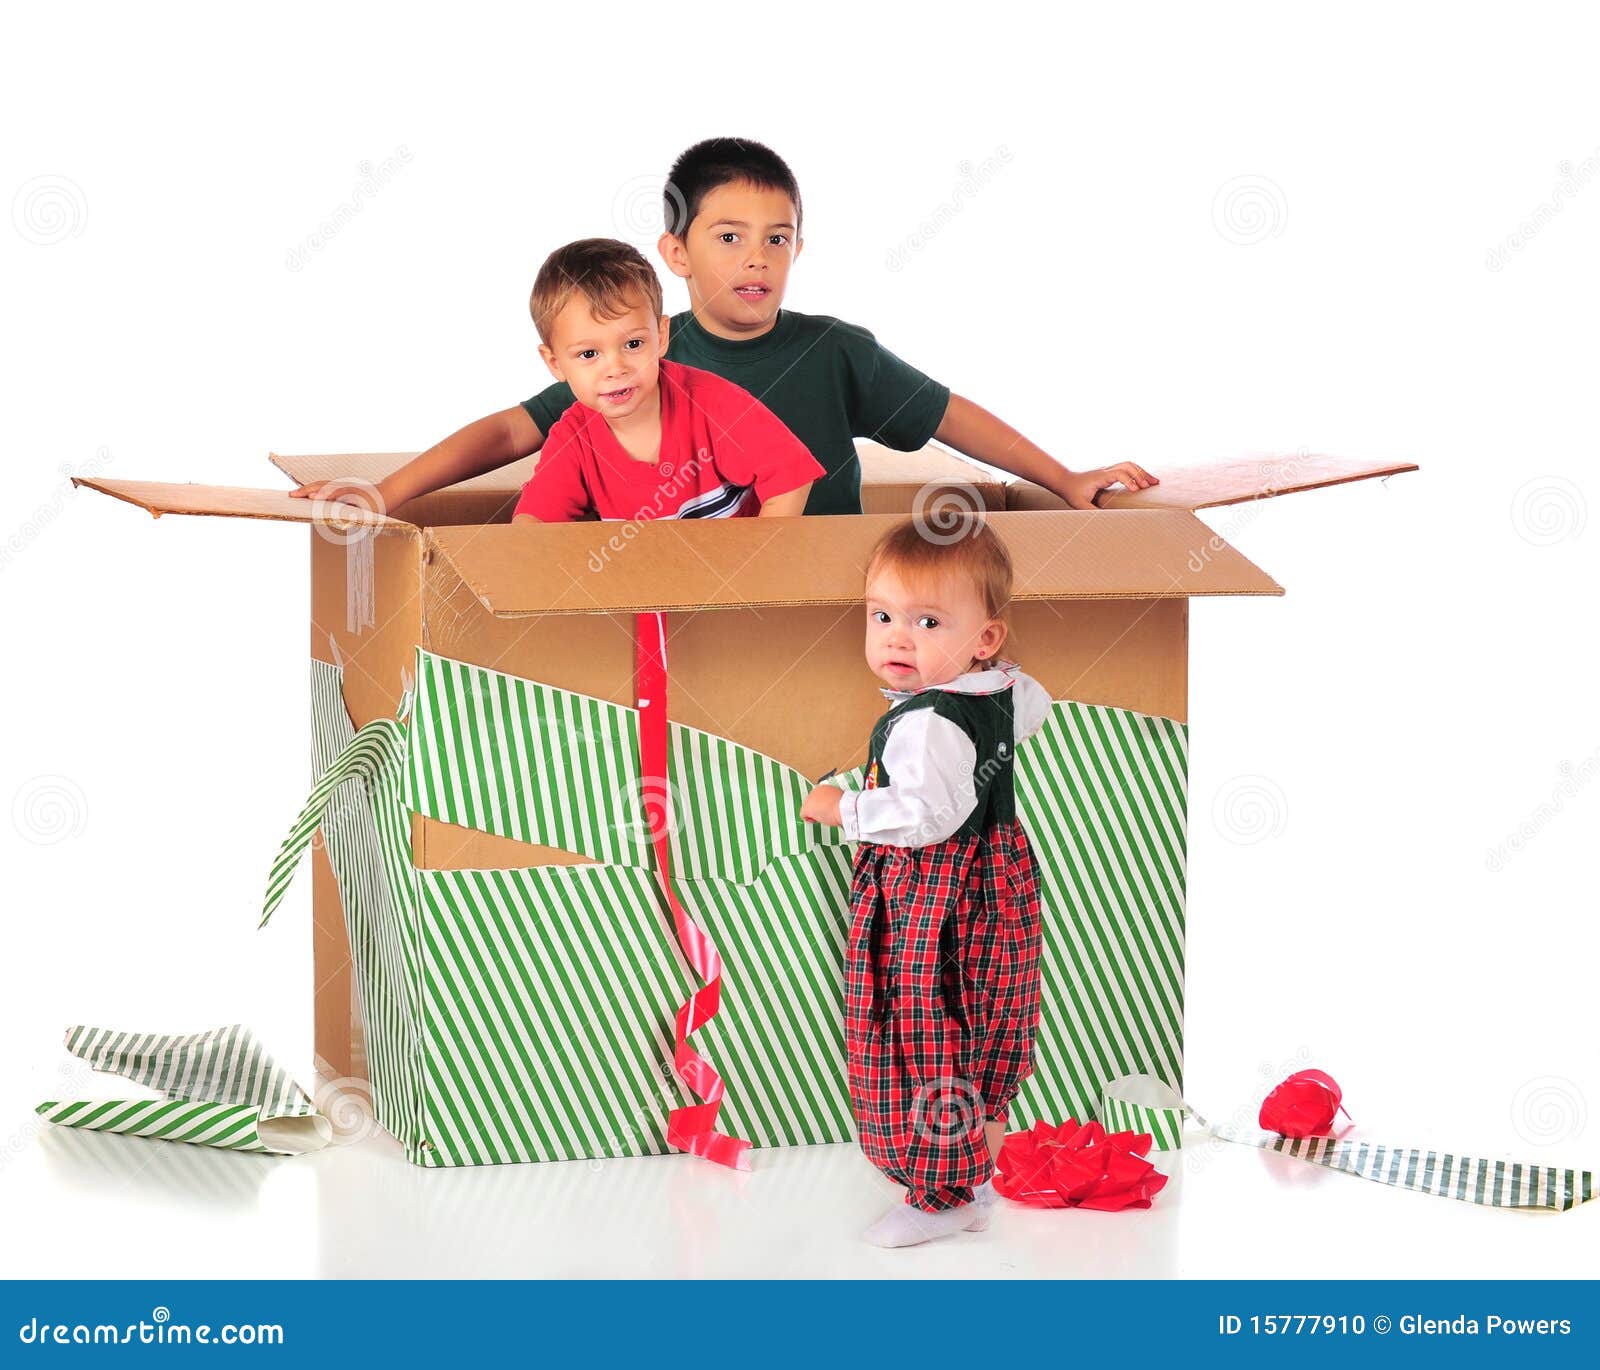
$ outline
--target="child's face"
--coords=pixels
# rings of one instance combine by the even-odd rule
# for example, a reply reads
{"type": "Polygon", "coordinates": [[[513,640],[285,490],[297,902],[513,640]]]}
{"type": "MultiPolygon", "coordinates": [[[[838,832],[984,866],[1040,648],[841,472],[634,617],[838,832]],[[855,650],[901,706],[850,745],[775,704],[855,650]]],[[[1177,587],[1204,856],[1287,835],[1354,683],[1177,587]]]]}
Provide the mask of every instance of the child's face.
{"type": "Polygon", "coordinates": [[[656,316],[642,295],[630,301],[628,311],[615,319],[600,319],[582,293],[575,292],[551,323],[549,343],[540,345],[540,353],[553,375],[567,382],[579,402],[601,413],[609,423],[624,420],[651,402],[658,388],[660,358],[666,344],[669,324],[666,316],[656,316]]]}
{"type": "Polygon", "coordinates": [[[909,690],[946,683],[966,672],[994,660],[1007,634],[1004,622],[990,617],[974,583],[956,574],[928,584],[906,585],[891,567],[875,571],[866,588],[867,619],[865,653],[870,669],[891,688],[909,690]]]}
{"type": "Polygon", "coordinates": [[[698,214],[682,235],[664,234],[658,244],[662,256],[671,271],[686,280],[695,317],[714,334],[735,339],[759,336],[772,328],[785,293],[789,271],[802,245],[797,235],[797,208],[786,193],[737,182],[717,187],[704,197],[698,214]]]}

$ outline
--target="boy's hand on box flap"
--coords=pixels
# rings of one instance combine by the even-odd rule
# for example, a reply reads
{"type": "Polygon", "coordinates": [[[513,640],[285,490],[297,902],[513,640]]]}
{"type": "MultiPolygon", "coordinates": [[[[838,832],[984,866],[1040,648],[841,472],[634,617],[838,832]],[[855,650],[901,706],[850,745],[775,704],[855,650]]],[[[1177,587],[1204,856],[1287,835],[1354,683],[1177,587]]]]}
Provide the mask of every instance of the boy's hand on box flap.
{"type": "Polygon", "coordinates": [[[1119,483],[1132,492],[1160,483],[1157,479],[1132,460],[1113,465],[1080,472],[1069,472],[1060,483],[1062,487],[1058,491],[1073,509],[1090,509],[1096,507],[1095,498],[1100,490],[1119,483]]]}
{"type": "Polygon", "coordinates": [[[840,825],[840,804],[843,792],[835,785],[824,783],[816,786],[803,803],[801,814],[803,820],[836,826],[840,825]]]}
{"type": "Polygon", "coordinates": [[[344,503],[382,514],[389,513],[388,501],[382,482],[376,484],[357,480],[342,480],[334,479],[306,483],[289,492],[291,497],[344,503]]]}

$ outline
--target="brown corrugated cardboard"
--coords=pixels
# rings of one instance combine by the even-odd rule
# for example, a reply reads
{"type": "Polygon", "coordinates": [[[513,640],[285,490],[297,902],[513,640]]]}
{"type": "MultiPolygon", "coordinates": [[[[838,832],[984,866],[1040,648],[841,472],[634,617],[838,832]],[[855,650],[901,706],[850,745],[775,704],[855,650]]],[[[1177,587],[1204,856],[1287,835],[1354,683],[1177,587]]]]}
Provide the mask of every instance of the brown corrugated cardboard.
{"type": "Polygon", "coordinates": [[[136,505],[159,517],[164,513],[252,518],[304,523],[322,522],[334,528],[367,527],[415,532],[414,526],[405,521],[342,503],[291,498],[286,491],[176,483],[72,477],[72,484],[91,488],[136,505]]]}
{"type": "MultiPolygon", "coordinates": [[[[1095,502],[1099,508],[1113,510],[1169,508],[1192,511],[1417,470],[1416,463],[1374,461],[1317,454],[1284,454],[1264,453],[1197,465],[1158,468],[1159,483],[1138,491],[1119,487],[1101,491],[1095,502]]],[[[1007,509],[1056,510],[1068,507],[1060,497],[1031,482],[1019,481],[1009,486],[1007,509]]]]}
{"type": "MultiPolygon", "coordinates": [[[[532,458],[380,515],[275,491],[83,478],[75,482],[159,513],[265,518],[320,525],[311,539],[311,653],[343,668],[345,706],[355,727],[395,714],[408,687],[417,648],[633,707],[635,612],[667,612],[671,718],[748,746],[813,776],[853,766],[884,703],[862,661],[861,572],[875,539],[906,512],[946,503],[985,507],[1014,558],[1017,574],[1008,650],[1056,697],[1187,720],[1188,598],[1217,595],[1281,596],[1283,588],[1194,517],[1192,509],[1414,469],[1410,466],[1288,457],[1274,467],[1248,460],[1159,474],[1161,486],[1104,496],[1105,510],[1071,512],[1045,490],[1001,479],[938,448],[906,456],[862,443],[864,514],[858,517],[512,526],[506,521],[532,458]]],[[[319,852],[314,890],[315,1038],[321,1070],[360,1079],[365,1067],[337,886],[319,852]]],[[[583,857],[414,817],[412,862],[423,869],[508,868],[579,862],[583,857]]],[[[294,483],[335,477],[375,482],[410,458],[409,452],[272,458],[294,483]]]]}
{"type": "MultiPolygon", "coordinates": [[[[694,521],[668,520],[631,525],[570,524],[539,529],[535,540],[520,526],[429,529],[426,549],[444,558],[490,612],[500,617],[816,604],[853,604],[860,599],[864,567],[874,541],[904,515],[880,514],[851,518],[694,521]]],[[[1129,512],[1110,522],[1095,511],[1065,511],[1052,515],[996,511],[989,519],[1012,553],[1015,601],[1087,598],[1139,599],[1220,594],[1282,594],[1281,587],[1226,544],[1190,513],[1174,510],[1129,512]]]]}

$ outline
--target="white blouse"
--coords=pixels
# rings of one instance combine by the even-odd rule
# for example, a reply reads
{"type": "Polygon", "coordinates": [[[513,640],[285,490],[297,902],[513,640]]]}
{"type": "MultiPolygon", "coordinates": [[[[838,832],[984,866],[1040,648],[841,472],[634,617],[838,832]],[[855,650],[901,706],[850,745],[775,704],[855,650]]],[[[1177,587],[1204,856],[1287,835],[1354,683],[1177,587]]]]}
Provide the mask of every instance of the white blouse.
{"type": "MultiPolygon", "coordinates": [[[[892,724],[880,759],[891,783],[869,790],[843,792],[839,813],[844,834],[849,840],[915,848],[943,841],[958,830],[978,805],[975,784],[976,748],[964,729],[930,707],[911,711],[892,724]]],[[[1011,688],[1015,745],[1039,730],[1048,716],[1052,700],[1043,686],[1009,662],[966,674],[942,685],[926,688],[973,694],[988,694],[1011,688]]],[[[919,692],[882,690],[883,694],[897,704],[919,692]]]]}

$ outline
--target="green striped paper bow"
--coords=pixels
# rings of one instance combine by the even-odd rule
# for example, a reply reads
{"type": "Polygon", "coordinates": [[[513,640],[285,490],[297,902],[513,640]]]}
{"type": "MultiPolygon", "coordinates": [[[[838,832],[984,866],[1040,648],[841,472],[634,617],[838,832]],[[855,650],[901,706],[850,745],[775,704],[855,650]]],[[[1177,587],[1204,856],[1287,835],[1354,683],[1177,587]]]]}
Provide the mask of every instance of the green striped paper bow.
{"type": "Polygon", "coordinates": [[[40,1103],[35,1111],[49,1121],[66,1126],[196,1144],[237,1151],[293,1155],[319,1150],[332,1140],[332,1127],[289,1075],[277,1065],[245,1027],[232,1025],[190,1035],[139,1034],[76,1025],[66,1032],[66,1047],[96,1070],[113,1073],[162,1093],[158,1098],[40,1103]]]}
{"type": "Polygon", "coordinates": [[[1128,1130],[1152,1135],[1152,1150],[1181,1148],[1184,1119],[1191,1118],[1212,1137],[1277,1152],[1383,1184],[1493,1207],[1564,1212],[1596,1197],[1592,1172],[1385,1145],[1366,1140],[1320,1136],[1301,1138],[1207,1122],[1168,1085],[1147,1075],[1130,1075],[1107,1082],[1102,1091],[1099,1120],[1108,1132],[1128,1130]]]}

